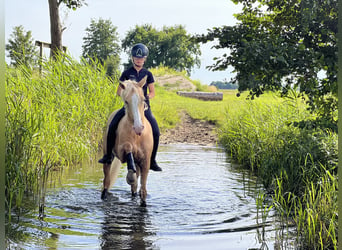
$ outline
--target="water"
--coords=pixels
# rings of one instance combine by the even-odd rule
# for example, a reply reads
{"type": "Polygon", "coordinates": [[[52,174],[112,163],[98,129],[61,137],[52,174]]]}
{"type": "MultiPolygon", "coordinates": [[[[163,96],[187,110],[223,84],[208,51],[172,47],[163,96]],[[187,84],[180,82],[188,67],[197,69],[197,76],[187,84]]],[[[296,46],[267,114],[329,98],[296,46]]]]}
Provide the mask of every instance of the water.
{"type": "Polygon", "coordinates": [[[272,209],[267,218],[263,220],[261,215],[257,216],[256,196],[262,187],[252,175],[233,166],[227,161],[225,153],[220,148],[189,145],[160,145],[158,160],[163,172],[149,172],[147,189],[148,193],[146,208],[140,207],[140,200],[131,196],[130,189],[125,180],[126,169],[122,169],[121,174],[111,191],[108,201],[104,202],[100,199],[103,175],[100,164],[86,164],[76,169],[69,169],[51,175],[45,198],[45,206],[42,220],[36,213],[22,216],[20,223],[14,224],[19,231],[25,232],[25,240],[11,244],[13,249],[136,249],[178,249],[284,249],[287,244],[272,209]]]}

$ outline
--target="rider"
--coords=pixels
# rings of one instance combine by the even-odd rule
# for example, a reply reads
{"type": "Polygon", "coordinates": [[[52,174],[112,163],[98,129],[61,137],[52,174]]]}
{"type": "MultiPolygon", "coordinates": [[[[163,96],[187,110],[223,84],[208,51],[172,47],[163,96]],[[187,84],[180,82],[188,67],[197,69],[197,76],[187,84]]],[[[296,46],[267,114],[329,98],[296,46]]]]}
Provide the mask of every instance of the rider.
{"type": "MultiPolygon", "coordinates": [[[[147,79],[146,83],[143,87],[143,90],[146,101],[148,107],[145,111],[145,116],[150,123],[152,128],[154,142],[152,151],[150,169],[157,171],[163,171],[156,162],[156,155],[159,143],[159,139],[160,133],[158,125],[156,120],[151,111],[149,99],[152,99],[155,95],[154,82],[154,78],[151,72],[143,67],[149,52],[147,47],[143,43],[139,43],[134,45],[131,51],[131,58],[133,66],[124,71],[119,79],[120,81],[131,80],[138,82],[142,79],[147,75],[147,79]]],[[[125,109],[123,106],[115,115],[112,120],[110,124],[108,129],[106,154],[99,160],[99,163],[106,164],[111,164],[114,158],[113,150],[115,143],[116,134],[116,130],[121,119],[125,114],[125,109]]],[[[120,95],[122,88],[119,86],[117,90],[117,94],[120,95]]]]}

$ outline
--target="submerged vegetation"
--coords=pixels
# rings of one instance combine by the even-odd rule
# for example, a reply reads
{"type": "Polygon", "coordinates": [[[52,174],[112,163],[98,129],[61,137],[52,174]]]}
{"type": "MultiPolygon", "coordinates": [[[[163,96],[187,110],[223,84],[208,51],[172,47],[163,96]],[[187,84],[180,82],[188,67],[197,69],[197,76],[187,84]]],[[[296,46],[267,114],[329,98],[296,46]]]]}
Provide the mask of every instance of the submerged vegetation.
{"type": "MultiPolygon", "coordinates": [[[[273,205],[281,216],[294,221],[298,230],[298,241],[303,247],[312,246],[323,249],[337,249],[337,134],[333,131],[310,127],[296,126],[302,121],[314,118],[306,108],[305,101],[299,98],[293,93],[292,98],[283,99],[276,93],[268,93],[253,100],[246,100],[247,93],[237,97],[234,90],[224,91],[223,101],[204,101],[182,97],[171,91],[167,91],[156,83],[156,97],[151,100],[152,110],[158,121],[161,130],[175,126],[180,120],[180,112],[185,110],[192,118],[210,121],[216,125],[220,142],[234,161],[256,173],[265,186],[273,200],[273,205]]],[[[113,80],[106,75],[106,69],[96,62],[76,61],[66,56],[55,61],[43,62],[41,73],[24,66],[16,68],[8,68],[6,72],[6,141],[6,195],[7,221],[11,220],[11,212],[22,209],[22,201],[25,194],[37,193],[39,184],[49,170],[72,166],[87,158],[95,160],[95,156],[98,151],[107,119],[110,113],[121,106],[121,100],[115,96],[117,80],[113,80]]],[[[153,75],[180,74],[186,76],[186,72],[176,72],[163,68],[153,69],[153,75]]],[[[204,92],[207,88],[195,82],[196,88],[204,92]]]]}

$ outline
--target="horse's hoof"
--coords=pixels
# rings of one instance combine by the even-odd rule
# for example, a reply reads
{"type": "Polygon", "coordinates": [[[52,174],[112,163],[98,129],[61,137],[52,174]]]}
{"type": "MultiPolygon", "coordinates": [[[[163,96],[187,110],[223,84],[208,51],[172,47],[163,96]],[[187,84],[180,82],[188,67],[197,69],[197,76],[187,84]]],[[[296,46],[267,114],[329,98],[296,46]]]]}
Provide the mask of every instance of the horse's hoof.
{"type": "Polygon", "coordinates": [[[146,201],[141,201],[140,207],[141,206],[142,207],[146,207],[146,201]]]}
{"type": "Polygon", "coordinates": [[[137,179],[136,173],[132,170],[130,168],[130,171],[129,169],[126,177],[126,182],[130,185],[134,185],[132,184],[136,183],[137,179]]]}
{"type": "Polygon", "coordinates": [[[101,198],[103,200],[107,200],[108,191],[109,190],[105,189],[102,191],[101,198]]]}

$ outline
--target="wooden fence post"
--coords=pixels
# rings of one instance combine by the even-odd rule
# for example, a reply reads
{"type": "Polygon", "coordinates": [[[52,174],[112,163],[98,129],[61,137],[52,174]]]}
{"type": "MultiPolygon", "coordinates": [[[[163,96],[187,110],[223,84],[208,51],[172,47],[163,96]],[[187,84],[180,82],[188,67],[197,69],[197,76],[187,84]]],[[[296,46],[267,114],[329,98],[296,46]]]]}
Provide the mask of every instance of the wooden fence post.
{"type": "MultiPolygon", "coordinates": [[[[49,43],[44,42],[40,41],[35,41],[35,45],[40,47],[40,52],[39,57],[40,55],[39,64],[39,72],[41,73],[42,62],[43,54],[43,47],[48,48],[52,49],[51,48],[51,44],[49,43]]],[[[65,52],[67,51],[67,47],[65,46],[63,46],[63,51],[65,52]]]]}

